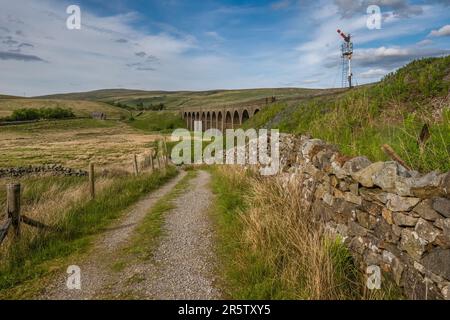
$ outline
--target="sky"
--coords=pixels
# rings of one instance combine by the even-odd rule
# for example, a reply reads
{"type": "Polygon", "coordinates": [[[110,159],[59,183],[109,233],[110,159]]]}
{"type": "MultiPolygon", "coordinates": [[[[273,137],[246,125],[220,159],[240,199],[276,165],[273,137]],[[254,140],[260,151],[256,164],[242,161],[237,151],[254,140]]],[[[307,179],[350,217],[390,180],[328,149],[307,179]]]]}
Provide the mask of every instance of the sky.
{"type": "Polygon", "coordinates": [[[336,32],[338,28],[351,35],[354,43],[354,75],[357,85],[376,81],[410,61],[422,57],[450,55],[450,0],[319,0],[315,1],[299,0],[127,0],[0,0],[0,93],[27,96],[117,88],[152,90],[198,90],[284,87],[327,88],[341,86],[340,44],[342,40],[336,32]],[[66,8],[76,4],[80,9],[80,29],[68,29],[67,20],[73,21],[66,8]],[[368,5],[377,5],[380,9],[380,30],[366,21],[375,21],[367,12],[368,5]]]}

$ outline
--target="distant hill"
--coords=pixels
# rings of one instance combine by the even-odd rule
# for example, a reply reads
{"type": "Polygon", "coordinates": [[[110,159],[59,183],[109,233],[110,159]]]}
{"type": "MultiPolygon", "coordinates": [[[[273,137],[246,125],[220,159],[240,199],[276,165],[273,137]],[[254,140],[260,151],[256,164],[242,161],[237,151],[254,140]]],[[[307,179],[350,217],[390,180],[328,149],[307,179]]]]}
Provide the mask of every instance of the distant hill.
{"type": "Polygon", "coordinates": [[[8,95],[1,95],[0,93],[0,99],[16,99],[20,98],[20,97],[8,95]]]}
{"type": "Polygon", "coordinates": [[[308,99],[292,104],[283,103],[274,105],[264,109],[246,123],[246,127],[264,127],[279,128],[282,132],[307,133],[340,146],[341,150],[350,155],[367,155],[373,160],[388,160],[381,148],[383,144],[390,144],[410,166],[418,170],[425,171],[437,169],[450,171],[450,56],[439,58],[428,58],[414,61],[393,73],[388,75],[380,82],[372,85],[355,88],[337,96],[330,96],[308,99]],[[421,144],[420,136],[428,136],[428,130],[430,138],[421,144]]]}
{"type": "Polygon", "coordinates": [[[99,101],[117,105],[119,104],[134,107],[140,104],[146,106],[163,104],[165,109],[174,110],[178,110],[187,107],[210,106],[218,106],[230,104],[237,104],[249,102],[266,98],[266,97],[275,96],[280,100],[302,98],[306,96],[312,96],[337,91],[329,89],[314,89],[292,88],[265,88],[261,89],[225,90],[193,91],[148,91],[136,90],[114,89],[100,90],[87,92],[63,94],[35,97],[37,99],[59,99],[80,100],[99,101]]]}
{"type": "Polygon", "coordinates": [[[51,95],[37,96],[32,98],[39,99],[49,99],[72,100],[98,100],[113,99],[116,97],[123,97],[144,94],[157,94],[163,91],[155,91],[153,92],[140,90],[118,89],[105,89],[101,90],[97,90],[85,92],[80,92],[57,94],[51,95]]]}

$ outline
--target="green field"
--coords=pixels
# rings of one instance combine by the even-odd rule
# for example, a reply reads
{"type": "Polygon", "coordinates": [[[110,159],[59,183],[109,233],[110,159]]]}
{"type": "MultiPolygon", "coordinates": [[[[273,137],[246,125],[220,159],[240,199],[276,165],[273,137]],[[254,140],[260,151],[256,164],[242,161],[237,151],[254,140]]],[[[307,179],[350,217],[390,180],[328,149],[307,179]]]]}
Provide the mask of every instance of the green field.
{"type": "Polygon", "coordinates": [[[150,143],[158,138],[159,134],[150,134],[134,128],[123,121],[112,120],[76,119],[65,120],[43,121],[17,125],[0,126],[0,147],[2,151],[0,155],[0,167],[10,167],[58,163],[72,168],[87,168],[89,162],[93,161],[99,166],[118,166],[132,170],[132,154],[142,155],[149,150],[150,143]]]}
{"type": "Polygon", "coordinates": [[[134,128],[148,132],[155,132],[170,133],[174,130],[178,128],[185,128],[185,121],[183,120],[178,112],[166,111],[146,111],[140,115],[128,120],[127,123],[134,128]]]}
{"type": "Polygon", "coordinates": [[[108,104],[94,101],[72,100],[37,99],[29,98],[31,99],[17,98],[10,99],[10,98],[0,99],[0,118],[10,116],[14,110],[26,108],[53,108],[58,107],[72,110],[76,117],[90,117],[93,112],[103,112],[110,118],[122,118],[127,116],[128,112],[122,109],[114,107],[108,104]]]}

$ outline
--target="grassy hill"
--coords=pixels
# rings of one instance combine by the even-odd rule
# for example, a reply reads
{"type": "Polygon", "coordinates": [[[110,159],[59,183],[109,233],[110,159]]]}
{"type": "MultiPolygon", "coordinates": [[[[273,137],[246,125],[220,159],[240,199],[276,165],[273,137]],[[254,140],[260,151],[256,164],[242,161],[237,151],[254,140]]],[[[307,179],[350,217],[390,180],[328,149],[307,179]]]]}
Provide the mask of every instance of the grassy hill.
{"type": "Polygon", "coordinates": [[[152,93],[157,94],[159,93],[157,91],[153,92],[149,92],[140,90],[116,89],[107,89],[103,90],[97,90],[85,92],[81,92],[58,94],[33,97],[39,99],[50,99],[73,100],[89,100],[93,101],[113,99],[117,97],[124,97],[143,94],[147,93],[152,94],[152,93]]]}
{"type": "Polygon", "coordinates": [[[15,99],[20,98],[20,97],[8,95],[4,95],[0,94],[0,99],[15,99]]]}
{"type": "Polygon", "coordinates": [[[105,103],[93,101],[71,100],[61,100],[39,99],[32,99],[17,98],[13,99],[0,99],[0,118],[10,116],[13,111],[24,108],[39,108],[48,107],[52,108],[56,107],[67,108],[71,109],[75,115],[81,117],[90,116],[92,112],[97,111],[106,113],[108,117],[115,118],[126,117],[129,113],[123,109],[117,108],[105,103]]]}
{"type": "Polygon", "coordinates": [[[81,93],[75,93],[38,97],[40,99],[62,99],[99,101],[114,104],[120,104],[134,107],[141,103],[146,106],[164,104],[165,109],[172,110],[178,110],[186,107],[213,106],[220,106],[230,104],[237,104],[256,101],[264,99],[270,96],[274,96],[282,100],[295,99],[322,94],[331,90],[325,89],[279,88],[269,89],[220,90],[200,91],[176,91],[172,92],[158,91],[123,90],[119,89],[103,90],[81,93]]]}
{"type": "Polygon", "coordinates": [[[427,171],[435,169],[450,170],[450,56],[440,58],[428,58],[412,62],[394,73],[387,75],[380,83],[353,89],[334,97],[321,97],[292,104],[276,104],[260,112],[246,124],[246,127],[265,127],[278,128],[284,132],[309,134],[340,146],[341,150],[348,155],[368,155],[373,161],[388,159],[380,147],[384,144],[389,144],[413,168],[422,171],[427,171]],[[418,140],[424,126],[428,126],[430,135],[424,148],[420,148],[418,140]]]}
{"type": "Polygon", "coordinates": [[[178,112],[174,111],[146,111],[140,115],[133,118],[132,120],[128,119],[127,122],[131,127],[148,132],[155,132],[170,133],[174,130],[178,128],[184,128],[186,125],[184,120],[180,116],[178,112]]]}

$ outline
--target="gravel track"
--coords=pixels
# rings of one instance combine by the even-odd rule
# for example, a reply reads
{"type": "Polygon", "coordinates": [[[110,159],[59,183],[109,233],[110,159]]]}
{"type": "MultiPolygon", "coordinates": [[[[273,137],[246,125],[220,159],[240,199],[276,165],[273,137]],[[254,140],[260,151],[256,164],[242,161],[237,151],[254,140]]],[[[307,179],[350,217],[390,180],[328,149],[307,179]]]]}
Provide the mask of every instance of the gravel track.
{"type": "Polygon", "coordinates": [[[121,256],[122,248],[126,247],[127,241],[132,235],[135,228],[159,199],[170,192],[173,188],[186,174],[185,172],[141,201],[115,226],[111,228],[96,244],[86,260],[72,263],[80,266],[82,274],[82,290],[68,290],[66,286],[67,273],[62,275],[49,287],[41,299],[163,299],[220,299],[221,295],[215,275],[217,263],[214,251],[214,232],[208,211],[214,197],[209,186],[210,174],[204,171],[199,171],[197,176],[189,181],[189,187],[173,200],[174,208],[165,214],[165,221],[163,227],[163,234],[150,260],[130,259],[122,272],[113,271],[111,267],[121,256]]]}
{"type": "Polygon", "coordinates": [[[64,300],[75,300],[94,299],[102,294],[103,289],[111,282],[111,278],[115,276],[111,271],[110,264],[115,261],[118,253],[126,244],[136,227],[158,200],[170,192],[174,187],[187,173],[183,172],[176,177],[135,204],[133,208],[122,218],[114,225],[107,229],[107,230],[95,244],[90,254],[81,261],[71,261],[70,264],[79,266],[81,270],[81,290],[71,290],[67,289],[66,283],[68,275],[65,271],[51,283],[47,287],[39,299],[64,300]]]}
{"type": "Polygon", "coordinates": [[[208,212],[213,196],[209,186],[210,174],[204,171],[199,171],[198,176],[191,180],[187,191],[174,200],[175,208],[166,214],[164,228],[164,235],[155,251],[152,260],[131,265],[126,271],[129,280],[123,281],[124,285],[120,285],[121,290],[136,298],[165,300],[172,299],[196,300],[201,299],[221,299],[221,293],[216,284],[218,279],[214,276],[217,263],[214,248],[214,231],[208,212]]]}

